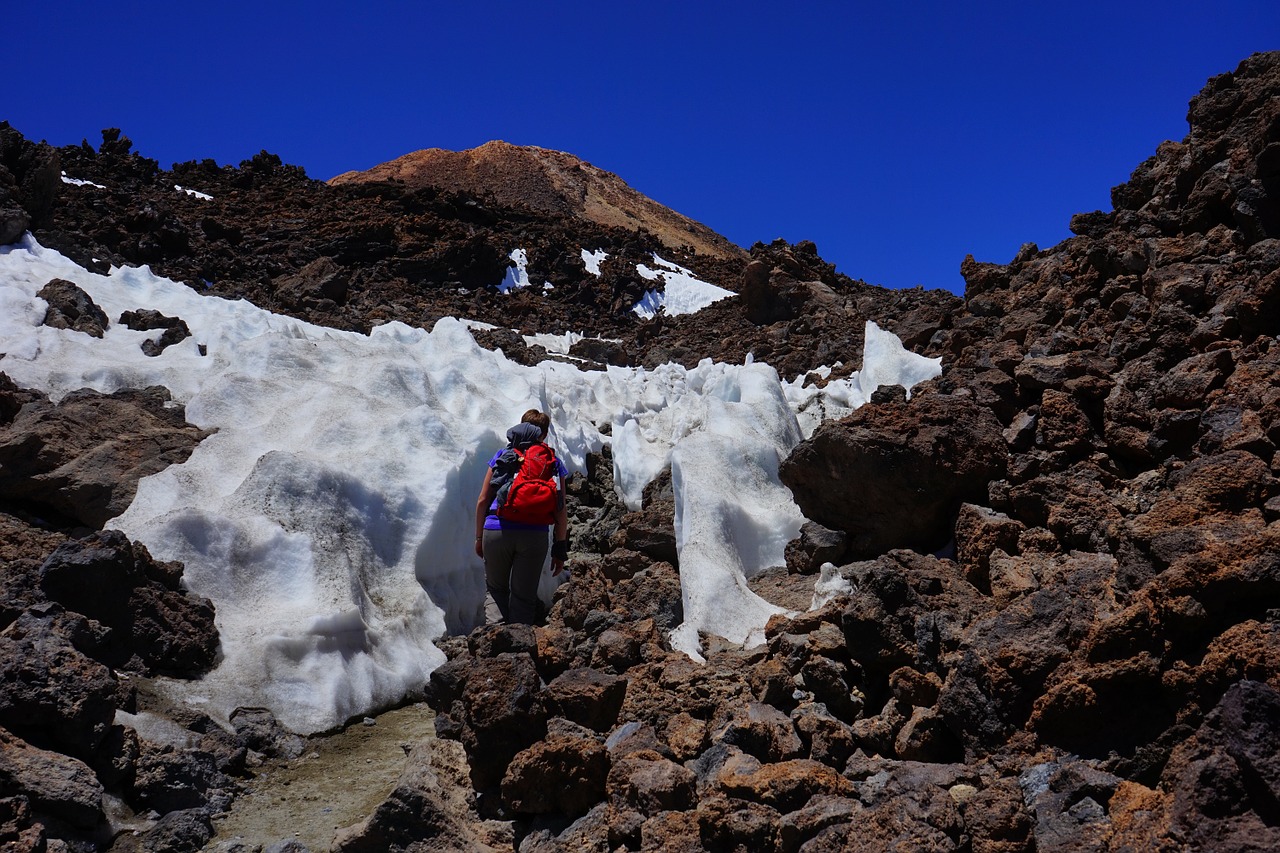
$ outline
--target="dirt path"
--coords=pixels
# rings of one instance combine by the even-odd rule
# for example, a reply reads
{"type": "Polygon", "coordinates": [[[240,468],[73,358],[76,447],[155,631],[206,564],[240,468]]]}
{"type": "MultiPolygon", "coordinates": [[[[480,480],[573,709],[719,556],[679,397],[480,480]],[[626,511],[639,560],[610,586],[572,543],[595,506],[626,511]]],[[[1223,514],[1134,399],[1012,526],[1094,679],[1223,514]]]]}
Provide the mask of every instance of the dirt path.
{"type": "Polygon", "coordinates": [[[215,837],[203,848],[208,852],[260,847],[292,839],[304,844],[312,853],[329,852],[335,829],[362,821],[391,791],[404,766],[408,745],[434,736],[434,713],[423,703],[378,715],[373,725],[356,722],[340,733],[311,740],[303,757],[292,761],[271,761],[258,768],[248,786],[251,790],[237,798],[227,816],[215,820],[215,837]]]}

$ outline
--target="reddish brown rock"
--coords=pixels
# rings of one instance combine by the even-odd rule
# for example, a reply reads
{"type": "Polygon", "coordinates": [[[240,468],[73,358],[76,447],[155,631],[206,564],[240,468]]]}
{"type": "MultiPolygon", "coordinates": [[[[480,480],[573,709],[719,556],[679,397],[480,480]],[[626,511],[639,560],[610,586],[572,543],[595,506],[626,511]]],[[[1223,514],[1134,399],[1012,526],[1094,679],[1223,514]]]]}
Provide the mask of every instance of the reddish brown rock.
{"type": "Polygon", "coordinates": [[[83,830],[95,829],[103,820],[103,788],[91,769],[82,762],[65,755],[36,748],[0,728],[0,794],[9,795],[20,793],[27,798],[35,813],[68,823],[83,830]]]}
{"type": "Polygon", "coordinates": [[[782,464],[779,474],[807,516],[828,527],[845,531],[850,535],[850,553],[855,556],[874,556],[896,547],[937,548],[950,537],[952,517],[961,502],[984,494],[988,482],[1003,475],[1007,453],[1000,423],[990,412],[963,398],[938,394],[918,396],[908,403],[865,406],[840,422],[824,422],[809,440],[802,442],[782,464]]]}
{"type": "Polygon", "coordinates": [[[963,504],[958,514],[955,531],[957,560],[964,569],[966,579],[980,590],[987,591],[991,590],[990,562],[993,552],[998,549],[1006,554],[1016,554],[1018,550],[1018,538],[1024,527],[1021,523],[993,510],[972,504],[963,504]]]}
{"type": "Polygon", "coordinates": [[[132,503],[138,479],[185,460],[206,433],[186,423],[182,407],[169,407],[170,394],[159,387],[144,390],[123,390],[107,396],[87,389],[70,393],[58,403],[38,402],[26,405],[0,433],[0,497],[71,522],[97,529],[132,503]]]}
{"type": "Polygon", "coordinates": [[[622,678],[606,674],[591,668],[570,669],[558,676],[547,685],[542,697],[549,711],[597,731],[606,731],[614,725],[625,697],[628,682],[622,678]]]}
{"type": "Polygon", "coordinates": [[[607,789],[610,802],[618,809],[637,810],[646,815],[655,815],[663,811],[684,810],[693,807],[695,800],[694,774],[686,768],[652,752],[642,753],[633,754],[614,762],[608,774],[607,789]]]}
{"type": "Polygon", "coordinates": [[[102,338],[109,324],[107,316],[87,294],[72,282],[54,278],[40,290],[37,296],[49,304],[42,324],[55,328],[71,330],[84,333],[97,338],[102,338]]]}
{"type": "Polygon", "coordinates": [[[547,712],[542,700],[540,679],[532,660],[527,654],[503,653],[494,658],[478,659],[467,679],[461,699],[464,715],[462,739],[470,766],[472,783],[480,790],[499,784],[509,762],[516,754],[541,738],[546,730],[547,712]]]}
{"type": "Polygon", "coordinates": [[[42,746],[51,746],[75,756],[89,758],[106,735],[116,710],[117,681],[109,669],[80,650],[79,645],[91,650],[100,646],[101,638],[87,619],[66,612],[57,604],[43,604],[30,608],[0,633],[0,724],[23,738],[42,746]]]}
{"type": "Polygon", "coordinates": [[[751,756],[739,755],[730,758],[718,774],[717,781],[722,790],[730,796],[766,804],[785,814],[801,807],[815,795],[849,796],[854,792],[852,783],[826,765],[807,759],[798,759],[763,765],[751,756]]]}
{"type": "Polygon", "coordinates": [[[534,744],[516,755],[509,764],[501,784],[503,801],[515,812],[534,814],[555,813],[570,815],[582,815],[604,798],[606,778],[609,771],[609,758],[604,746],[594,739],[560,734],[549,734],[547,738],[534,744]]]}

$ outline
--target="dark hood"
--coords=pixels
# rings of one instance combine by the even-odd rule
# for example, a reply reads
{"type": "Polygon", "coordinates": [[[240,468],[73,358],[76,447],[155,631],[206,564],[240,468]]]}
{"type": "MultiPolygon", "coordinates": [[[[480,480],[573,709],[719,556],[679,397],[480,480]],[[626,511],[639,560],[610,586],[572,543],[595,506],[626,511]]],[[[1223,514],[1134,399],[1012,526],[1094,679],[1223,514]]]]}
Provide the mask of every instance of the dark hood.
{"type": "Polygon", "coordinates": [[[507,431],[506,436],[510,446],[523,450],[542,439],[542,431],[537,425],[530,423],[521,423],[507,431]]]}

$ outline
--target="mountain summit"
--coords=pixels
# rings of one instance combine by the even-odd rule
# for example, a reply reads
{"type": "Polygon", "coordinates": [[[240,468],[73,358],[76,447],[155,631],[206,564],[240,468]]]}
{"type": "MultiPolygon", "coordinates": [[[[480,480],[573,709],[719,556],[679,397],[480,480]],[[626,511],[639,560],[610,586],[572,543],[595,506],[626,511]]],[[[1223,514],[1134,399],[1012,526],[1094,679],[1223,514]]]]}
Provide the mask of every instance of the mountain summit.
{"type": "Polygon", "coordinates": [[[457,152],[436,148],[415,151],[366,171],[348,171],[329,180],[331,185],[396,181],[411,188],[432,187],[490,199],[506,207],[525,207],[538,212],[578,217],[606,226],[648,230],[670,249],[691,246],[697,253],[739,260],[746,252],[706,226],[668,208],[635,190],[619,177],[567,153],[533,146],[519,146],[496,140],[472,149],[457,152]]]}

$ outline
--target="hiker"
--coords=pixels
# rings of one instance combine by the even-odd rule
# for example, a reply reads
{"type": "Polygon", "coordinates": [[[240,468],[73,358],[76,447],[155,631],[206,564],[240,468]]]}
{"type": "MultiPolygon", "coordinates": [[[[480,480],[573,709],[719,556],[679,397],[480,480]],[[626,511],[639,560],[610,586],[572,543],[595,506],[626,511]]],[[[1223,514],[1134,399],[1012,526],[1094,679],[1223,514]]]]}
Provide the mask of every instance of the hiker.
{"type": "Polygon", "coordinates": [[[532,408],[523,415],[521,423],[507,431],[508,447],[495,454],[490,460],[476,506],[475,551],[484,561],[487,588],[506,623],[534,624],[536,618],[537,590],[548,547],[547,529],[554,527],[552,554],[552,576],[562,572],[568,551],[564,482],[569,472],[545,442],[550,425],[550,416],[532,408]]]}

